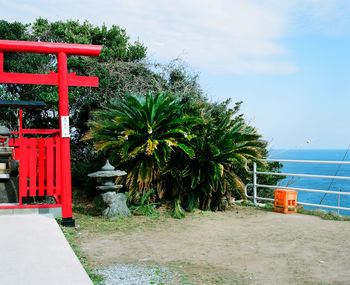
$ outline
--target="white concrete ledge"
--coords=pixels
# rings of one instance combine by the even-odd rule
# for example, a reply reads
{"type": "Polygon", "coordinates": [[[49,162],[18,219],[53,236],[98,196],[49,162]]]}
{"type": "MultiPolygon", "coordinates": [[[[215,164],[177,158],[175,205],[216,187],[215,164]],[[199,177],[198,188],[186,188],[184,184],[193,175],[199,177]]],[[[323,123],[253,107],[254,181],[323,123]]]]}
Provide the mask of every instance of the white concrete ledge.
{"type": "MultiPolygon", "coordinates": [[[[3,215],[11,215],[34,214],[41,214],[39,215],[45,214],[43,215],[52,214],[56,219],[57,217],[61,218],[62,216],[62,211],[61,207],[51,207],[49,208],[32,208],[12,209],[0,209],[0,216],[3,215]]],[[[2,205],[6,205],[6,204],[2,204],[2,205]]],[[[12,205],[10,204],[8,204],[8,205],[12,205]]]]}
{"type": "Polygon", "coordinates": [[[0,215],[0,226],[1,230],[0,239],[0,283],[10,285],[26,284],[30,285],[49,284],[93,284],[65,238],[55,219],[49,217],[45,215],[0,215]]]}

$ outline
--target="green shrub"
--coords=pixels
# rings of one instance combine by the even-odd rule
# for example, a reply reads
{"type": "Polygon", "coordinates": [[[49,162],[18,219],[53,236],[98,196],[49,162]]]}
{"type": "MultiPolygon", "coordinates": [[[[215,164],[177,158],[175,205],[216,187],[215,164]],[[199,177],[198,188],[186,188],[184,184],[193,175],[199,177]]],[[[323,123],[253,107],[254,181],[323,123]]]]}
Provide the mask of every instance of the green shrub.
{"type": "Polygon", "coordinates": [[[117,166],[126,171],[127,175],[119,179],[129,188],[130,202],[139,203],[139,207],[134,209],[135,213],[151,213],[154,208],[152,203],[169,200],[174,202],[174,217],[180,218],[184,216],[184,208],[190,211],[197,207],[204,210],[209,209],[213,210],[224,209],[223,201],[230,200],[232,194],[237,194],[244,198],[244,180],[250,175],[245,166],[252,162],[257,162],[260,167],[268,167],[262,160],[266,154],[266,142],[262,141],[256,129],[246,124],[238,112],[240,103],[237,104],[234,110],[227,110],[227,105],[211,105],[207,103],[200,105],[201,112],[168,93],[150,93],[145,96],[130,94],[119,100],[115,99],[105,110],[94,112],[94,119],[89,122],[91,128],[86,138],[93,141],[96,150],[109,157],[113,161],[120,164],[117,166]],[[184,113],[184,108],[188,113],[184,113]]]}
{"type": "Polygon", "coordinates": [[[114,100],[112,104],[106,110],[95,112],[95,120],[89,123],[91,127],[86,139],[93,139],[95,147],[97,151],[107,152],[115,161],[119,160],[121,168],[127,172],[127,176],[121,178],[129,189],[130,196],[132,200],[136,200],[145,194],[149,189],[155,189],[155,194],[149,197],[151,201],[161,200],[166,194],[167,189],[162,174],[167,168],[172,153],[176,151],[181,153],[191,159],[195,155],[190,143],[192,136],[188,131],[190,125],[194,123],[194,119],[184,114],[178,101],[173,97],[166,93],[159,93],[155,94],[149,93],[145,97],[137,95],[127,94],[122,100],[114,100]]]}
{"type": "Polygon", "coordinates": [[[149,203],[150,197],[151,195],[155,193],[156,192],[152,189],[147,191],[146,192],[146,193],[142,196],[139,198],[138,205],[131,205],[130,207],[130,211],[135,215],[154,216],[158,216],[159,214],[155,209],[158,203],[149,203]]]}

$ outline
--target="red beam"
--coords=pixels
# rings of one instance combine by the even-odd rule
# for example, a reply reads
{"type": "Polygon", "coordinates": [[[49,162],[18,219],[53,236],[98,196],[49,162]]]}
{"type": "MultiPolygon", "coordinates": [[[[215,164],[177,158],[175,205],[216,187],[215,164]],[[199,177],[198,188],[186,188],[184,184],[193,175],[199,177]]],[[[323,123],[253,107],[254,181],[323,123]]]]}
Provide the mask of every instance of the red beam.
{"type": "Polygon", "coordinates": [[[27,41],[0,40],[0,51],[10,52],[31,53],[57,54],[62,51],[68,55],[93,56],[99,56],[102,46],[98,45],[73,44],[61,43],[35,42],[27,41]]]}
{"type": "MultiPolygon", "coordinates": [[[[0,72],[0,83],[10,83],[29,84],[52,85],[58,85],[58,74],[56,73],[50,72],[50,74],[34,74],[16,73],[0,72]]],[[[74,72],[67,75],[69,86],[77,86],[94,87],[98,87],[98,77],[76,76],[74,72]]]]}
{"type": "Polygon", "coordinates": [[[74,75],[68,74],[68,86],[75,86],[94,87],[98,87],[99,85],[99,78],[97,77],[76,76],[74,75]]]}
{"type": "Polygon", "coordinates": [[[59,132],[59,130],[51,129],[21,129],[21,131],[11,131],[11,134],[20,134],[18,133],[27,134],[58,134],[59,132]]]}
{"type": "Polygon", "coordinates": [[[30,84],[51,85],[57,85],[58,83],[58,78],[57,74],[30,74],[18,73],[14,73],[2,72],[4,73],[0,73],[0,82],[3,83],[9,83],[30,84]]]}

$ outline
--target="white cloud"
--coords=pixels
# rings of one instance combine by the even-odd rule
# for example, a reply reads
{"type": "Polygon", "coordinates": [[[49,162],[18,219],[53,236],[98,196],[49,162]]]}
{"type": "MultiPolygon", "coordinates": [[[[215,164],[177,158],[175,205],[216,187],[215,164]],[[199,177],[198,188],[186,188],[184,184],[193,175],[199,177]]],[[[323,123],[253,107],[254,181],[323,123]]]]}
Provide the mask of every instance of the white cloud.
{"type": "Polygon", "coordinates": [[[277,41],[283,37],[285,27],[288,21],[283,15],[273,9],[247,1],[181,1],[145,1],[152,4],[143,5],[135,10],[134,2],[123,2],[121,10],[134,12],[122,15],[119,19],[122,25],[126,27],[127,31],[135,35],[142,29],[142,39],[149,48],[151,55],[157,58],[172,58],[182,54],[186,61],[202,70],[214,72],[250,73],[254,72],[263,73],[267,72],[288,73],[296,70],[295,65],[287,60],[288,50],[277,41]],[[161,45],[153,43],[163,43],[161,45]]]}
{"type": "Polygon", "coordinates": [[[264,1],[246,0],[201,0],[179,0],[175,1],[165,0],[135,0],[123,1],[119,0],[53,1],[10,1],[0,0],[0,15],[2,19],[30,22],[40,16],[53,20],[78,19],[83,20],[87,19],[93,23],[100,25],[104,23],[110,25],[115,24],[126,28],[127,32],[135,39],[139,38],[149,49],[149,54],[156,59],[169,60],[182,55],[184,59],[199,70],[217,73],[294,73],[298,68],[290,58],[290,53],[287,46],[282,43],[296,20],[306,15],[319,26],[325,22],[320,20],[328,17],[329,11],[338,16],[340,1],[320,0],[294,0],[286,1],[268,0],[264,1]]]}

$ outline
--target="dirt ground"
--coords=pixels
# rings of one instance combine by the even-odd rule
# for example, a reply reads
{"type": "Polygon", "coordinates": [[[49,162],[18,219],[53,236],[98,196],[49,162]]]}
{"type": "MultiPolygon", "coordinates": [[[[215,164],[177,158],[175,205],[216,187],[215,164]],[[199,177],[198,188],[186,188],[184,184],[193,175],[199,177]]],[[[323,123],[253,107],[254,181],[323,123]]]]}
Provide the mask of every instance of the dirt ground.
{"type": "MultiPolygon", "coordinates": [[[[183,284],[344,284],[350,284],[350,248],[349,244],[350,236],[350,223],[345,221],[334,221],[324,220],[319,217],[299,214],[287,215],[245,207],[238,207],[222,213],[201,212],[181,220],[169,218],[164,222],[154,223],[117,232],[93,232],[85,230],[80,233],[78,241],[78,247],[81,253],[85,255],[89,261],[97,266],[123,263],[163,265],[182,274],[183,284]]],[[[136,217],[141,219],[146,217],[136,217]]]]}

